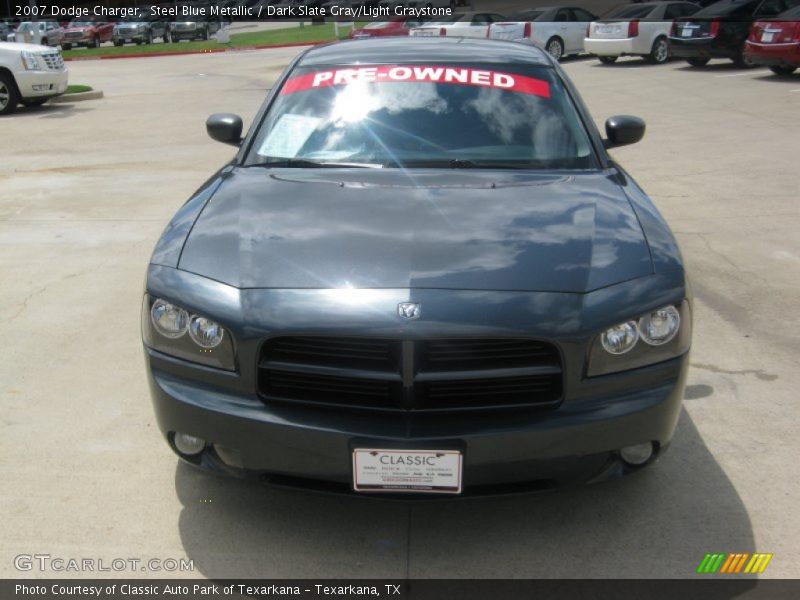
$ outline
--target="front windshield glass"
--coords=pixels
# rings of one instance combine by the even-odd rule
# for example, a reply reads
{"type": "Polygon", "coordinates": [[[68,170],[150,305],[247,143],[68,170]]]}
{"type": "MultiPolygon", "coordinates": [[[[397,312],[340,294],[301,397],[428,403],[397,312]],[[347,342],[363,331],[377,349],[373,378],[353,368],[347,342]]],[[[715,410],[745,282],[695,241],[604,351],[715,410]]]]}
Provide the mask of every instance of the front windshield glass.
{"type": "Polygon", "coordinates": [[[380,167],[438,167],[587,169],[598,167],[586,130],[573,104],[552,69],[527,65],[459,65],[435,66],[414,64],[348,67],[298,68],[287,80],[259,128],[246,161],[246,165],[283,164],[289,166],[310,166],[310,162],[380,167]]]}

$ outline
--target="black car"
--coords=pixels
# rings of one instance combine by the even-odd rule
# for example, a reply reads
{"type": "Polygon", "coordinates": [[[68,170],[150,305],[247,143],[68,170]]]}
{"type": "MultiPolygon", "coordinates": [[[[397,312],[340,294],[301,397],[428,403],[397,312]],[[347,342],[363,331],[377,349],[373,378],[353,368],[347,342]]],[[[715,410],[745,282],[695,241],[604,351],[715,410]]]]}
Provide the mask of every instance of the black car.
{"type": "Polygon", "coordinates": [[[672,233],[646,194],[606,150],[640,140],[645,122],[629,115],[608,118],[604,140],[566,74],[544,50],[531,45],[482,39],[410,37],[348,41],[312,48],[299,55],[274,85],[244,139],[241,118],[228,114],[211,115],[206,125],[211,138],[237,146],[237,156],[199,189],[168,224],[151,257],[142,306],[142,329],[149,381],[158,424],[170,446],[184,461],[209,469],[284,484],[368,493],[484,493],[591,482],[635,471],[652,462],[670,443],[681,407],[691,336],[691,299],[681,256],[672,233]]]}
{"type": "Polygon", "coordinates": [[[800,0],[721,0],[699,11],[690,17],[678,19],[674,22],[669,40],[670,51],[673,56],[686,59],[691,66],[703,66],[713,58],[725,58],[733,60],[737,66],[749,66],[744,51],[745,44],[751,25],[755,20],[771,17],[800,4],[800,0]]]}

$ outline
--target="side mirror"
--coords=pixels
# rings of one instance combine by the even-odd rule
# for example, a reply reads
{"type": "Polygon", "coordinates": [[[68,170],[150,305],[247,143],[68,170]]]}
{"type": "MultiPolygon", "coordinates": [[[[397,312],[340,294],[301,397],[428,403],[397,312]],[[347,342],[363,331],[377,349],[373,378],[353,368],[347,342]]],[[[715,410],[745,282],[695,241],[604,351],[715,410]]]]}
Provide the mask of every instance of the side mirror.
{"type": "Polygon", "coordinates": [[[611,116],[605,124],[607,139],[603,141],[606,148],[611,148],[635,143],[640,141],[643,137],[645,132],[646,126],[644,121],[638,117],[625,115],[611,116]]]}
{"type": "Polygon", "coordinates": [[[236,146],[238,147],[242,141],[242,135],[243,124],[242,119],[238,115],[227,113],[214,113],[206,120],[206,127],[208,135],[213,139],[220,142],[236,146]]]}

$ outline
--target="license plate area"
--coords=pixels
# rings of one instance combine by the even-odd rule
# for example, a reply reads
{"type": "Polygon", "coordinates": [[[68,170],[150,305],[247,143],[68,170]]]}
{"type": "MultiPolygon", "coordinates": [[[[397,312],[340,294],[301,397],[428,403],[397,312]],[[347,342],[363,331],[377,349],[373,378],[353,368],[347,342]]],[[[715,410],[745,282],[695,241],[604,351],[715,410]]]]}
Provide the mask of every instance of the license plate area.
{"type": "Polygon", "coordinates": [[[463,455],[459,450],[354,448],[352,452],[353,468],[353,487],[356,492],[433,494],[460,494],[462,489],[463,455]]]}

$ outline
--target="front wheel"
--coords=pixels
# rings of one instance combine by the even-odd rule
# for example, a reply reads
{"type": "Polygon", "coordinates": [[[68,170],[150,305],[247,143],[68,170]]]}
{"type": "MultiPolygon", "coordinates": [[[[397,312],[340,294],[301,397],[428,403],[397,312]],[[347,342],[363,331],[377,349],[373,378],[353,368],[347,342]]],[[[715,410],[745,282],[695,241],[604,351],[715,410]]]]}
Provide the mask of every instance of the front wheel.
{"type": "Polygon", "coordinates": [[[551,38],[546,45],[546,50],[556,61],[560,61],[563,56],[564,52],[564,48],[563,43],[560,39],[556,38],[551,38]]]}
{"type": "Polygon", "coordinates": [[[0,115],[4,115],[12,113],[16,108],[20,99],[14,80],[10,74],[0,72],[0,115]]]}
{"type": "Polygon", "coordinates": [[[663,64],[667,62],[669,58],[669,49],[667,41],[665,38],[659,38],[655,40],[648,59],[653,64],[663,64]]]}
{"type": "Polygon", "coordinates": [[[154,42],[154,37],[152,31],[148,32],[147,40],[147,44],[153,44],[154,42]]]}
{"type": "Polygon", "coordinates": [[[616,62],[618,57],[614,56],[598,56],[599,61],[603,64],[612,64],[616,62]]]}
{"type": "Polygon", "coordinates": [[[700,67],[704,66],[709,62],[710,58],[692,57],[686,59],[688,64],[694,67],[700,67]]]}
{"type": "Polygon", "coordinates": [[[67,43],[62,43],[62,50],[67,51],[71,50],[72,46],[71,44],[67,43]]]}
{"type": "Polygon", "coordinates": [[[95,37],[92,43],[92,47],[95,48],[99,48],[100,46],[100,41],[99,37],[95,37]]]}
{"type": "Polygon", "coordinates": [[[122,47],[124,43],[123,41],[119,40],[115,40],[113,43],[115,47],[122,47]]]}
{"type": "Polygon", "coordinates": [[[782,76],[786,76],[790,75],[796,71],[797,67],[791,66],[769,66],[770,69],[774,74],[782,76]]]}

